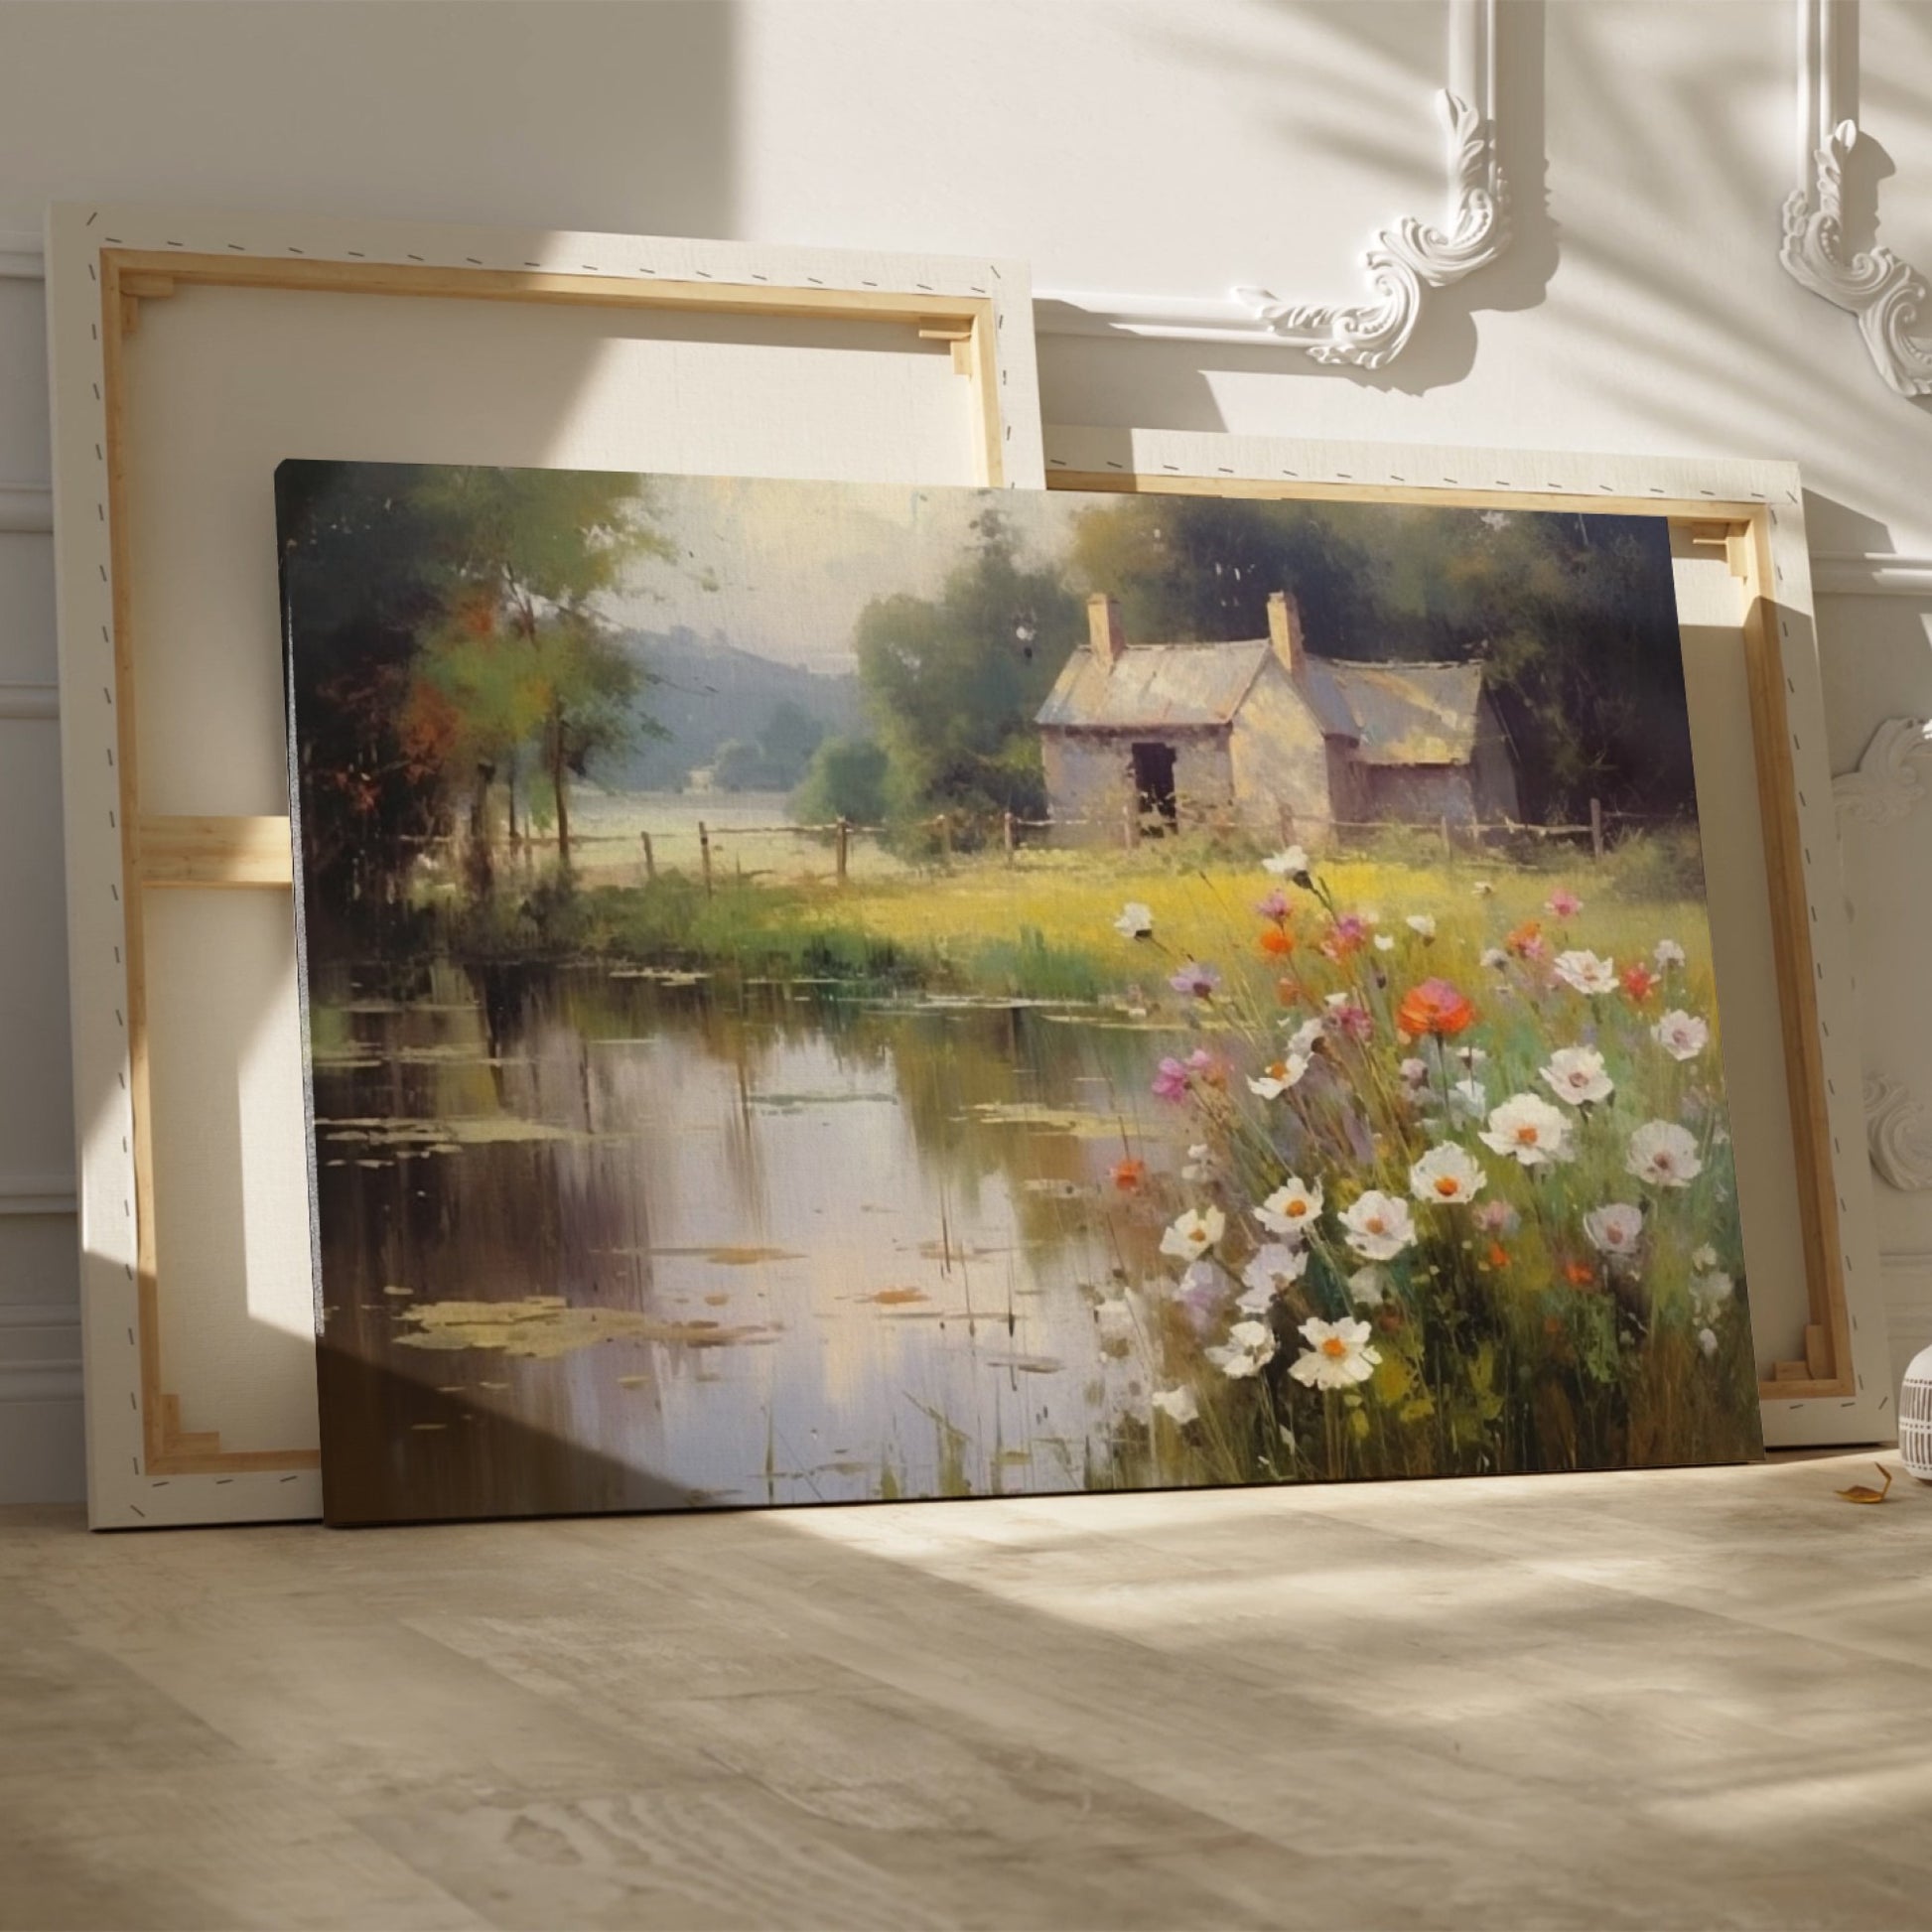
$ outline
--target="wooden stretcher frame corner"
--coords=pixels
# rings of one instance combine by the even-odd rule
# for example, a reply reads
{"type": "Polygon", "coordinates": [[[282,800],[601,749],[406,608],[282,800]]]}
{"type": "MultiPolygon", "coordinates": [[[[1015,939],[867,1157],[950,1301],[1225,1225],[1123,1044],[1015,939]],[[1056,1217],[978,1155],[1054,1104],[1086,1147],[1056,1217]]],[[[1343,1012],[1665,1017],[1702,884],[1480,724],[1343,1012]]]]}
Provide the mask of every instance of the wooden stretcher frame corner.
{"type": "Polygon", "coordinates": [[[1861,1097],[1859,1036],[1799,476],[1794,465],[1739,460],[1628,457],[1291,441],[1193,433],[1047,426],[1045,433],[1049,488],[1592,511],[1668,518],[1674,537],[1723,555],[1741,592],[1736,637],[1743,658],[1774,959],[1781,1053],[1788,1099],[1806,1308],[1801,1358],[1775,1361],[1759,1386],[1767,1448],[1887,1442],[1893,1433],[1889,1365],[1861,1097]]]}
{"type": "MultiPolygon", "coordinates": [[[[143,809],[135,727],[141,644],[131,614],[126,354],[146,306],[197,288],[602,307],[696,318],[769,318],[870,326],[948,345],[967,415],[975,478],[907,476],[904,480],[1036,487],[1042,479],[1029,280],[1024,266],[1007,261],[773,248],[710,241],[374,222],[90,205],[55,205],[46,223],[49,342],[54,412],[56,535],[90,1520],[96,1528],[308,1517],[320,1514],[319,1453],[313,1447],[232,1449],[182,1410],[160,1345],[162,1282],[156,1257],[143,901],[157,892],[290,891],[292,866],[287,816],[157,815],[143,809]]],[[[268,634],[259,645],[280,664],[280,638],[268,634]]]]}

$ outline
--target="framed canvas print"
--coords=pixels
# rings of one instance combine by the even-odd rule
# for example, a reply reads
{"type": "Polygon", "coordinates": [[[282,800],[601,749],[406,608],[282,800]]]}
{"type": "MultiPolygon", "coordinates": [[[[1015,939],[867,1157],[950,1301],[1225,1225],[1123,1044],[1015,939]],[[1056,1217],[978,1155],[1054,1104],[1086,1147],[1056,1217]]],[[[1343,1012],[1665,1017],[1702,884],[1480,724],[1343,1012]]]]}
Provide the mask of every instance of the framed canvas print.
{"type": "Polygon", "coordinates": [[[320,1504],[308,1209],[275,559],[274,469],[286,454],[1032,486],[1041,479],[1026,270],[1012,262],[86,203],[51,210],[48,243],[64,782],[91,1521],[102,1528],[317,1514],[320,1504]]]}
{"type": "Polygon", "coordinates": [[[325,1511],[336,1522],[1552,1470],[1742,1459],[1760,1452],[1752,1202],[1736,1154],[1701,826],[1708,820],[1668,517],[1608,508],[1276,500],[289,462],[278,479],[312,1114],[325,1511]]]}

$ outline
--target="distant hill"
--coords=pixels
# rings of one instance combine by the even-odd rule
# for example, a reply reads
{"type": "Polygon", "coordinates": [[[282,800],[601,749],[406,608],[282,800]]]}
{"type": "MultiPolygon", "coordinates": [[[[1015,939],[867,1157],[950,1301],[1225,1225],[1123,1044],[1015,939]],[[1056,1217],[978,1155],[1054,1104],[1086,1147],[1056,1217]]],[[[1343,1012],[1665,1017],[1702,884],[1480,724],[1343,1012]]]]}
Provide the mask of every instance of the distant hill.
{"type": "Polygon", "coordinates": [[[681,626],[666,632],[629,632],[623,638],[653,679],[640,693],[636,709],[668,733],[667,738],[640,739],[625,753],[600,759],[592,774],[598,782],[619,790],[668,790],[682,788],[692,770],[710,766],[723,744],[758,742],[780,704],[793,704],[823,725],[828,734],[852,734],[862,726],[859,686],[855,673],[828,675],[786,665],[681,626]]]}

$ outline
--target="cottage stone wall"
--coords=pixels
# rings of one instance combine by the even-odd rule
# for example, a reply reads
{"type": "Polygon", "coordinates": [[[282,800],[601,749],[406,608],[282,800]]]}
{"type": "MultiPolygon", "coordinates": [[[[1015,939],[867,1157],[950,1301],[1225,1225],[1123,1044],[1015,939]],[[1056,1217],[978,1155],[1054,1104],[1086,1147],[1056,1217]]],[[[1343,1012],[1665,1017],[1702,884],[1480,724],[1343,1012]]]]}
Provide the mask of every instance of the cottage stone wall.
{"type": "Polygon", "coordinates": [[[1331,836],[1330,820],[1347,815],[1331,797],[1329,746],[1318,720],[1284,668],[1272,659],[1263,668],[1237,714],[1230,735],[1231,785],[1243,820],[1263,839],[1292,838],[1311,847],[1325,844],[1331,836]]]}

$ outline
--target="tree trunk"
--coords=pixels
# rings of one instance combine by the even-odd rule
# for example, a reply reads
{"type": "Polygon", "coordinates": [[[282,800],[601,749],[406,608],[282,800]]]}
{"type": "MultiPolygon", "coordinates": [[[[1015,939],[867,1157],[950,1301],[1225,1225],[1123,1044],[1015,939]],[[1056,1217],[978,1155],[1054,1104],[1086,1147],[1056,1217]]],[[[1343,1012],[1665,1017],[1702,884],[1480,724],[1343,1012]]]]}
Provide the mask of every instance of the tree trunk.
{"type": "Polygon", "coordinates": [[[488,898],[493,883],[493,864],[489,828],[489,789],[494,777],[494,765],[481,761],[477,768],[477,782],[472,801],[467,848],[467,869],[473,894],[479,900],[488,898]]]}
{"type": "Polygon", "coordinates": [[[570,867],[570,828],[567,790],[568,766],[565,752],[565,736],[564,721],[560,715],[553,714],[550,738],[550,767],[556,815],[560,867],[567,872],[570,867]]]}

